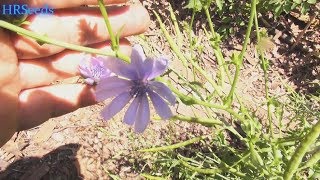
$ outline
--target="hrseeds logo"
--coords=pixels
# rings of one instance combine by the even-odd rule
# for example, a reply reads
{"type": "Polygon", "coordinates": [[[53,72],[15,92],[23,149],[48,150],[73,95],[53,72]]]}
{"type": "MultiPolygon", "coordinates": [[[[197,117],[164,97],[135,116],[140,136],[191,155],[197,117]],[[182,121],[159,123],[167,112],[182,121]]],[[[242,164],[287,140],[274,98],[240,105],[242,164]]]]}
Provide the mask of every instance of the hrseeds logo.
{"type": "Polygon", "coordinates": [[[41,14],[52,14],[54,13],[54,9],[49,7],[48,5],[43,6],[45,7],[39,8],[31,8],[26,4],[18,5],[20,4],[5,4],[1,6],[1,10],[0,10],[2,15],[24,15],[41,14]]]}

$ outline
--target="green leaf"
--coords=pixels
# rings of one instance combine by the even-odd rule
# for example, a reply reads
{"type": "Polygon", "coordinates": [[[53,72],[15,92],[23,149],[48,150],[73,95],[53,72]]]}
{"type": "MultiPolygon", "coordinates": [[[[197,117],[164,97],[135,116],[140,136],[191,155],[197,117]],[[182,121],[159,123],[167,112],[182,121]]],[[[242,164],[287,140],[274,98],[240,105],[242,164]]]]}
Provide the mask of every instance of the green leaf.
{"type": "Polygon", "coordinates": [[[304,2],[303,4],[302,2],[302,7],[301,12],[302,14],[306,14],[309,10],[310,9],[310,5],[308,3],[304,2]]]}
{"type": "Polygon", "coordinates": [[[293,0],[293,2],[297,4],[301,4],[302,2],[302,0],[293,0]]]}
{"type": "Polygon", "coordinates": [[[275,16],[278,17],[279,17],[283,10],[283,7],[280,5],[278,5],[275,9],[275,16]]]}
{"type": "Polygon", "coordinates": [[[214,0],[200,0],[204,8],[208,8],[210,6],[213,1],[214,0]]]}
{"type": "Polygon", "coordinates": [[[307,2],[310,4],[316,4],[316,0],[308,0],[307,2]]]}
{"type": "Polygon", "coordinates": [[[185,7],[185,8],[190,9],[194,9],[196,11],[201,11],[203,7],[203,4],[198,0],[189,0],[189,2],[185,7]]]}
{"type": "Polygon", "coordinates": [[[223,0],[216,0],[216,4],[220,11],[221,9],[222,11],[223,5],[223,0]]]}

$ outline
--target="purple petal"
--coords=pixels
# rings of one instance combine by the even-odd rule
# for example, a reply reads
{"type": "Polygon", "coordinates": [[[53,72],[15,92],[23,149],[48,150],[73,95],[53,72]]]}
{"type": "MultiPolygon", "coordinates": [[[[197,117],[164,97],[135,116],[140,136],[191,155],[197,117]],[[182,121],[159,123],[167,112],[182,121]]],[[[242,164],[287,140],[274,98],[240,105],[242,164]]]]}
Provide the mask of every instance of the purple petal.
{"type": "Polygon", "coordinates": [[[138,98],[135,98],[129,107],[124,117],[124,122],[129,125],[133,125],[135,121],[137,116],[137,112],[138,108],[141,103],[141,98],[137,97],[138,98]]]}
{"type": "Polygon", "coordinates": [[[144,68],[144,63],[143,63],[146,58],[146,57],[143,50],[141,46],[137,44],[133,46],[131,57],[131,65],[136,68],[135,69],[138,75],[138,78],[141,79],[143,78],[145,73],[144,68]]]}
{"type": "Polygon", "coordinates": [[[124,77],[129,79],[136,80],[138,77],[137,73],[134,67],[130,64],[128,64],[119,59],[115,58],[109,58],[105,63],[106,66],[109,70],[117,75],[124,77]]]}
{"type": "Polygon", "coordinates": [[[97,58],[93,57],[91,60],[91,67],[93,68],[97,66],[101,66],[100,65],[101,60],[97,58]]]}
{"type": "Polygon", "coordinates": [[[85,77],[91,77],[90,72],[86,66],[81,64],[80,66],[79,64],[79,68],[78,68],[80,72],[81,75],[85,77]]]}
{"type": "Polygon", "coordinates": [[[134,126],[135,132],[141,133],[142,132],[145,130],[150,120],[150,112],[148,100],[146,94],[142,96],[141,102],[137,111],[136,118],[134,126]]]}
{"type": "Polygon", "coordinates": [[[172,117],[172,113],[167,103],[157,94],[151,91],[148,91],[148,93],[155,109],[157,113],[162,119],[170,119],[168,118],[172,117]]]}
{"type": "Polygon", "coordinates": [[[105,120],[109,120],[110,119],[120,111],[124,108],[125,105],[129,102],[132,97],[129,92],[124,92],[112,100],[112,102],[106,107],[105,107],[101,113],[101,114],[105,120]]]}
{"type": "MultiPolygon", "coordinates": [[[[140,60],[140,62],[143,62],[146,58],[144,51],[141,45],[137,44],[136,43],[133,47],[132,54],[131,53],[131,58],[136,60],[140,60]]],[[[134,62],[136,61],[131,61],[134,62]]]]}
{"type": "Polygon", "coordinates": [[[160,82],[155,81],[151,81],[150,84],[150,88],[158,94],[163,98],[167,100],[171,105],[174,105],[176,101],[176,98],[171,91],[167,86],[160,82]]]}
{"type": "Polygon", "coordinates": [[[148,69],[152,70],[148,72],[151,72],[145,75],[148,75],[144,78],[147,78],[149,80],[153,79],[158,76],[164,73],[166,70],[168,66],[168,59],[167,59],[163,57],[159,57],[161,58],[157,58],[152,60],[147,59],[146,61],[148,60],[153,62],[154,63],[149,63],[148,66],[149,66],[148,69]]]}
{"type": "Polygon", "coordinates": [[[132,84],[131,81],[130,81],[116,77],[109,77],[104,79],[103,79],[97,84],[95,93],[96,99],[99,102],[111,97],[116,96],[126,91],[129,91],[131,87],[132,84]]]}
{"type": "Polygon", "coordinates": [[[96,91],[100,91],[108,89],[113,89],[111,88],[119,87],[132,86],[132,82],[128,80],[116,77],[117,76],[113,76],[111,77],[105,78],[100,81],[99,85],[97,85],[96,90],[96,91]]]}
{"type": "Polygon", "coordinates": [[[95,64],[99,66],[103,66],[102,67],[104,66],[104,62],[108,60],[107,59],[102,57],[94,57],[93,59],[96,63],[95,64]]]}
{"type": "Polygon", "coordinates": [[[100,76],[100,80],[110,77],[111,73],[107,68],[106,71],[100,76]]]}

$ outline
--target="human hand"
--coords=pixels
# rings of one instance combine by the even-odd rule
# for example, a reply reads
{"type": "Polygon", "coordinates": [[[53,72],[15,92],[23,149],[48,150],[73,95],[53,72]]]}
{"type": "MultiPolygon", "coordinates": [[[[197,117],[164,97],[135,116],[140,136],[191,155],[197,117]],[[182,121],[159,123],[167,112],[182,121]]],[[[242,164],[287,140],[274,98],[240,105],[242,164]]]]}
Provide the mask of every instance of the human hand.
{"type": "MultiPolygon", "coordinates": [[[[16,131],[28,129],[36,126],[44,122],[50,118],[62,115],[73,111],[81,107],[87,106],[96,103],[92,87],[84,84],[66,84],[52,85],[52,82],[79,75],[78,66],[83,57],[82,53],[69,50],[49,44],[39,45],[35,40],[10,32],[0,29],[0,143],[0,147],[7,142],[16,131]]],[[[103,49],[110,49],[110,43],[105,42],[110,38],[103,19],[98,8],[91,7],[77,7],[83,5],[96,4],[96,0],[71,0],[67,1],[45,0],[23,0],[20,4],[28,4],[29,7],[40,7],[47,5],[55,9],[53,15],[48,16],[36,15],[28,17],[30,24],[24,27],[30,30],[64,42],[81,45],[89,45],[94,48],[103,49]]],[[[108,10],[110,20],[114,33],[118,33],[121,29],[121,37],[138,34],[144,32],[147,28],[150,20],[147,11],[140,5],[127,6],[112,8],[108,10]]],[[[120,43],[120,50],[125,53],[129,54],[131,49],[128,41],[122,39],[120,43]]],[[[105,0],[105,3],[122,3],[127,0],[105,0]]],[[[3,4],[13,4],[15,0],[5,0],[3,4]]]]}

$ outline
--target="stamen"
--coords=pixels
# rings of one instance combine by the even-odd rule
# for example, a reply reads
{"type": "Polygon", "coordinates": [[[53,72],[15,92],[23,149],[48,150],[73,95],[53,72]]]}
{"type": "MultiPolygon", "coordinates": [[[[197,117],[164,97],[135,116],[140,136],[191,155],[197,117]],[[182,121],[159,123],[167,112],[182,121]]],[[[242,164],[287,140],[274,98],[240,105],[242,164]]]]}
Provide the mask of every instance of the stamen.
{"type": "Polygon", "coordinates": [[[99,78],[105,73],[105,69],[104,68],[100,66],[97,66],[90,69],[90,70],[92,74],[93,77],[95,78],[99,78]]]}
{"type": "Polygon", "coordinates": [[[132,83],[133,81],[133,86],[131,87],[130,94],[133,98],[141,96],[146,93],[149,87],[149,86],[148,82],[140,81],[142,80],[133,80],[132,83]]]}

